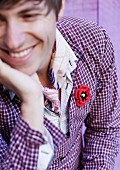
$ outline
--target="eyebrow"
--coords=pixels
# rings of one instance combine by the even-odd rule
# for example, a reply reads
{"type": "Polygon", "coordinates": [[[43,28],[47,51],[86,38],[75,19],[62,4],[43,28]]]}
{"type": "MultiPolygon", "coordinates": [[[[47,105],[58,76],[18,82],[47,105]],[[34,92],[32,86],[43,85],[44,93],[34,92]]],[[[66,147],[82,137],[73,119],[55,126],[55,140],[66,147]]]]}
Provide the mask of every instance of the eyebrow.
{"type": "Polygon", "coordinates": [[[32,8],[24,9],[17,13],[20,14],[25,13],[33,11],[43,11],[43,9],[39,7],[35,8],[34,8],[30,7],[32,8]]]}

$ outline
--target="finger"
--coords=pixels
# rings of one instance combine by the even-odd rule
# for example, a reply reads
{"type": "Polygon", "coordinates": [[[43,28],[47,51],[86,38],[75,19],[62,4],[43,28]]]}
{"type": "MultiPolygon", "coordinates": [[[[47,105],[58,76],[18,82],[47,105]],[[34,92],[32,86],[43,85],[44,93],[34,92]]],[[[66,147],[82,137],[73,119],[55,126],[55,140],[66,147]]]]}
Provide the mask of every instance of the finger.
{"type": "MultiPolygon", "coordinates": [[[[28,79],[26,75],[14,69],[7,64],[2,61],[0,61],[0,82],[7,86],[11,86],[13,85],[17,87],[18,86],[21,84],[21,85],[23,84],[22,80],[27,80],[28,79]],[[23,78],[20,78],[21,77],[23,78]]],[[[24,83],[25,86],[26,83],[24,83]]],[[[27,81],[23,81],[25,82],[27,81]]]]}
{"type": "Polygon", "coordinates": [[[38,83],[37,83],[29,76],[11,67],[8,64],[4,63],[1,59],[0,62],[0,82],[8,88],[15,92],[19,97],[30,93],[35,92],[35,90],[39,89],[40,91],[40,85],[38,88],[38,83]]]}

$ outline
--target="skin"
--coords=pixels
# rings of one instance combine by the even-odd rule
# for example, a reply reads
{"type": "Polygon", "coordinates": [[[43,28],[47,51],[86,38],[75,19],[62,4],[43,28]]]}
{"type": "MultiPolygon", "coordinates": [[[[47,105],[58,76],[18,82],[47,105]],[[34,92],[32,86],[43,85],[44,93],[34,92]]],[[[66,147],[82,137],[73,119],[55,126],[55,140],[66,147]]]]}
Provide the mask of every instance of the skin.
{"type": "MultiPolygon", "coordinates": [[[[43,128],[43,113],[44,109],[43,88],[45,86],[51,86],[48,75],[48,70],[51,57],[51,53],[54,43],[55,39],[56,25],[56,18],[55,13],[53,10],[46,16],[47,7],[44,4],[44,2],[36,6],[32,2],[26,1],[23,5],[18,4],[14,6],[8,10],[4,9],[0,9],[0,83],[1,83],[16,93],[20,98],[22,102],[21,108],[21,112],[22,116],[26,122],[30,125],[30,127],[43,133],[44,133],[43,128]],[[29,53],[18,58],[14,57],[14,55],[18,54],[22,51],[28,50],[29,48],[29,53]]],[[[63,12],[63,9],[64,3],[58,16],[61,17],[63,12]]]]}

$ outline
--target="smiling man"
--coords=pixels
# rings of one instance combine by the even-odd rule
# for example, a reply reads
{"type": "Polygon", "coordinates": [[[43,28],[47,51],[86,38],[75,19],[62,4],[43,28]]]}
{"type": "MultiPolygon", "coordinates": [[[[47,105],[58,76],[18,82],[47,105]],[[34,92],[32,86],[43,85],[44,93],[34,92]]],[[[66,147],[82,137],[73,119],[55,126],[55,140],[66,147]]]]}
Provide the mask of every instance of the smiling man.
{"type": "Polygon", "coordinates": [[[117,89],[117,80],[113,48],[109,38],[103,28],[99,27],[94,23],[82,20],[70,18],[61,18],[63,13],[64,5],[64,0],[18,0],[14,1],[10,0],[2,0],[0,3],[0,170],[77,170],[82,169],[86,170],[97,169],[112,170],[114,166],[114,160],[118,151],[118,136],[120,124],[120,114],[117,89]],[[84,122],[86,126],[86,130],[84,140],[85,144],[83,149],[82,141],[82,126],[84,122]]]}

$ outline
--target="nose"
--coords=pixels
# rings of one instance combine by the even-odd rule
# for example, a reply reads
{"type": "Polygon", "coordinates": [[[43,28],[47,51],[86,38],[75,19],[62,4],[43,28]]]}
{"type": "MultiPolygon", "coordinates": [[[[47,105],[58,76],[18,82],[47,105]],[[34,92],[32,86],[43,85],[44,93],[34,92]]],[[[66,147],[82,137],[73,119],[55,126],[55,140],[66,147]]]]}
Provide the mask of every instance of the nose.
{"type": "Polygon", "coordinates": [[[4,38],[4,44],[6,49],[12,51],[16,51],[14,50],[20,49],[23,44],[24,40],[24,37],[22,33],[23,31],[19,24],[13,21],[9,23],[8,23],[6,28],[6,32],[4,38]]]}

